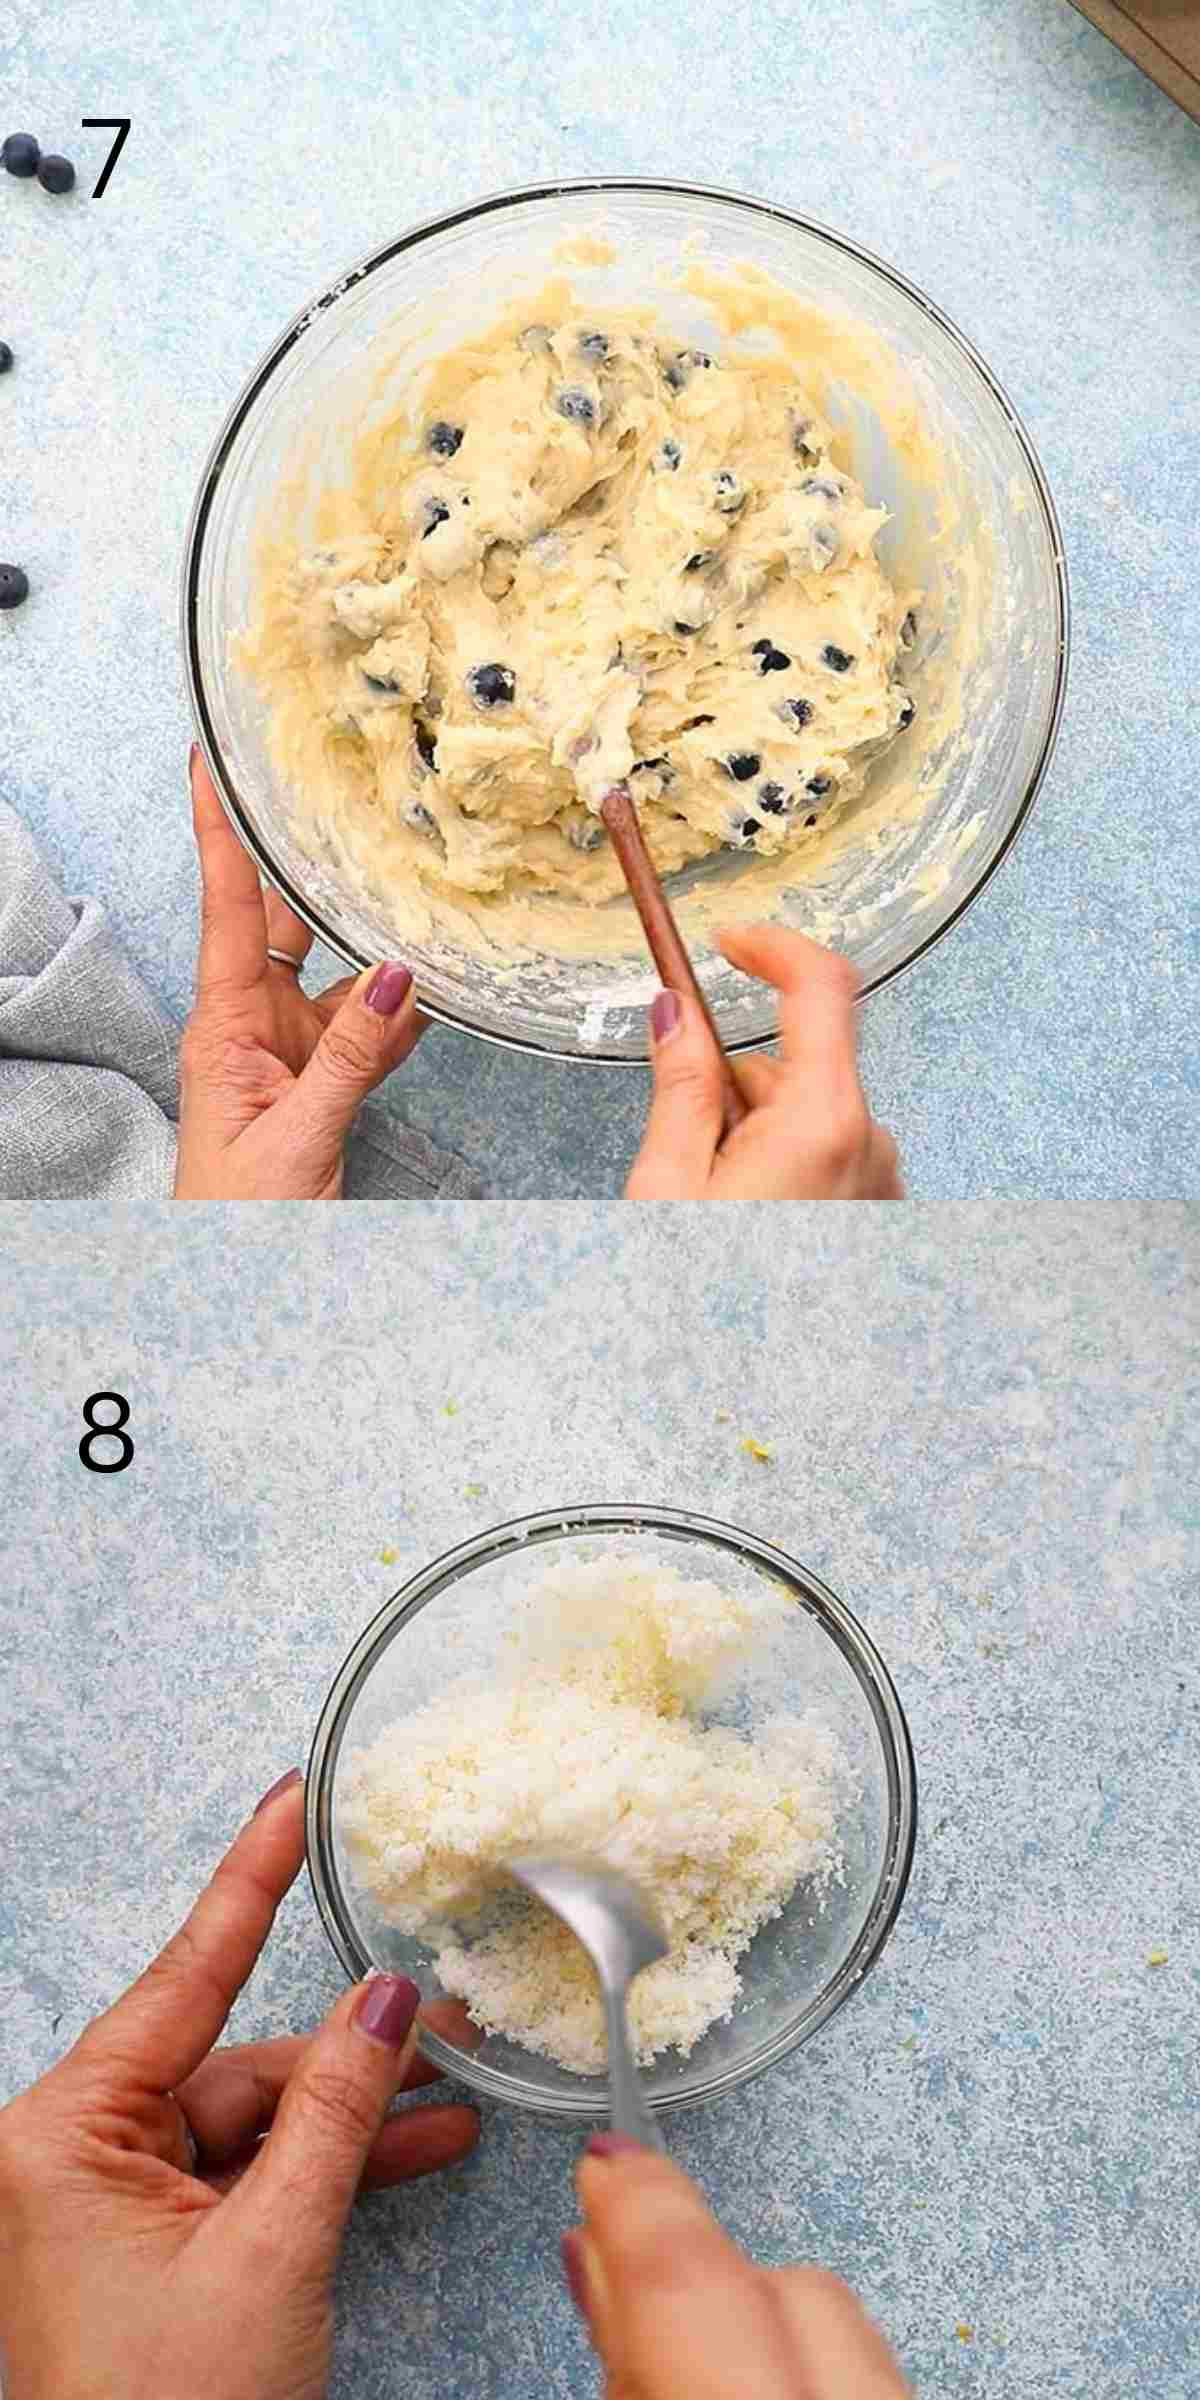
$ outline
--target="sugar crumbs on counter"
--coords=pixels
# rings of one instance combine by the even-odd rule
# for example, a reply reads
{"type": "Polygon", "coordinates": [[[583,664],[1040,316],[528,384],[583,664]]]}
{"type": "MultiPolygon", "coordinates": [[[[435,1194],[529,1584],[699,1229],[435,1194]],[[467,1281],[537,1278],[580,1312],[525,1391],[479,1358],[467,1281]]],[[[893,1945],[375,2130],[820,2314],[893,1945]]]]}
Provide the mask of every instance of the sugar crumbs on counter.
{"type": "Polygon", "coordinates": [[[533,1845],[597,1855],[624,1869],[656,1899],[670,1940],[670,1954],[638,1976],[631,1995],[632,2034],[643,2063],[669,2049],[687,2055],[713,2023],[730,2017],[742,1985],[737,1962],[803,1882],[814,1905],[843,1867],[836,1815],[848,1773],[834,1736],[812,1721],[765,1713],[749,1735],[709,1713],[786,1626],[788,1603],[768,1587],[748,1597],[632,1554],[558,1567],[532,1595],[503,1656],[483,1675],[464,1676],[346,1760],[336,1806],[355,1872],[389,1922],[430,1944],[443,1988],[462,1998],[479,2024],[584,2075],[603,2069],[606,2040],[593,1971],[584,1951],[558,1920],[504,1877],[503,1859],[533,1845]]]}

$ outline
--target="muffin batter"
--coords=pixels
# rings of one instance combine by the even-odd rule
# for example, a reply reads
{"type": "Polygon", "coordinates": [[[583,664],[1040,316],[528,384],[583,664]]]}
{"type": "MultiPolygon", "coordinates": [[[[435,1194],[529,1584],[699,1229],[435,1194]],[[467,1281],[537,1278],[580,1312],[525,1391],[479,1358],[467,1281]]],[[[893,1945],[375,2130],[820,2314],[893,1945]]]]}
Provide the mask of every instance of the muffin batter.
{"type": "Polygon", "coordinates": [[[426,378],[418,415],[397,414],[358,442],[349,488],[325,495],[319,547],[271,551],[243,657],[268,702],[275,764],[315,817],[353,829],[352,849],[453,898],[551,891],[602,901],[623,887],[598,811],[606,787],[628,778],[659,871],[670,872],[725,846],[772,856],[797,849],[860,789],[872,758],[914,715],[898,671],[916,594],[894,592],[872,547],[886,515],[831,458],[832,431],[805,395],[798,361],[780,349],[679,350],[645,310],[585,317],[562,281],[542,293],[537,322],[507,318],[486,337],[440,359],[426,378]]]}

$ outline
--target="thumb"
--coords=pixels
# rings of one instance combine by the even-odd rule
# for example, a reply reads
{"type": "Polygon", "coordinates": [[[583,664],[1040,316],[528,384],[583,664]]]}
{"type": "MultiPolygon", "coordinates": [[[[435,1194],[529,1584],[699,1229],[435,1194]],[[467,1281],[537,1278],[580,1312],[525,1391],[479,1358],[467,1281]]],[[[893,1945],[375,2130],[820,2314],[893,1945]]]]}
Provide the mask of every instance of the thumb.
{"type": "Polygon", "coordinates": [[[412,1050],[419,1032],[411,971],[399,962],[386,962],[358,977],[330,1018],[310,1058],[281,1107],[299,1147],[319,1152],[324,1163],[335,1165],[362,1101],[412,1050]]]}
{"type": "Polygon", "coordinates": [[[660,992],[650,1011],[654,1092],[645,1135],[627,1185],[627,1197],[644,1200],[704,1197],[723,1130],[722,1063],[703,1014],[690,995],[666,990],[660,992]]]}
{"type": "Polygon", "coordinates": [[[409,1978],[378,1974],[341,1999],[308,2047],[281,2100],[271,2128],[254,2161],[225,2205],[234,2215],[258,2228],[268,2223],[293,2268],[331,2274],[341,2236],[371,2150],[391,2101],[405,2078],[416,2044],[415,2022],[421,1996],[409,1978]]]}

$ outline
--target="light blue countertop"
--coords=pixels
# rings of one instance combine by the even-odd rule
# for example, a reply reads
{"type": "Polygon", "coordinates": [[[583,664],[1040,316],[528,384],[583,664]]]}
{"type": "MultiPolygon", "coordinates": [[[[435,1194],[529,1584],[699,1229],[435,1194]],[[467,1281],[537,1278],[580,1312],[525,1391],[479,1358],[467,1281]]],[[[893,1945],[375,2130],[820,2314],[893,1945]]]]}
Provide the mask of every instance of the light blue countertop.
{"type": "MultiPolygon", "coordinates": [[[[32,823],[71,889],[102,895],[154,989],[182,1013],[194,970],[196,893],[183,770],[189,732],[176,633],[176,587],[186,519],[207,446],[236,390],[282,325],[338,270],[414,220],[504,185],[601,172],[700,179],[760,194],[827,222],[898,265],[962,324],[1010,391],[1038,446],[1062,514],[1076,606],[1074,668],[1061,748],[1026,836],[964,926],[866,1011],[865,1056],[875,1106],[900,1137],[914,1196],[1173,1196],[1200,1189],[1194,1082],[1198,559],[1194,513],[1200,413],[1195,277],[1200,214],[1200,131],[1064,0],[842,0],[841,6],[731,5],[714,24],[701,0],[612,0],[602,10],[511,0],[452,0],[400,13],[381,0],[249,12],[113,1],[97,14],[21,1],[4,47],[6,115],[77,157],[81,189],[67,202],[5,177],[0,195],[0,331],[19,355],[0,392],[0,555],[25,563],[35,596],[0,622],[0,789],[32,823]],[[103,200],[87,198],[110,137],[79,132],[80,117],[130,113],[134,128],[103,200]]],[[[620,1189],[644,1110],[643,1076],[525,1061],[439,1030],[393,1088],[397,1107],[470,1159],[494,1193],[597,1196],[620,1189]]]]}
{"type": "MultiPolygon", "coordinates": [[[[0,1317],[6,1476],[0,1728],[8,1869],[0,1884],[0,2090],[6,2095],[45,2067],[165,1938],[258,1794],[306,1749],[333,1674],[362,1625],[417,1566],[488,1523],[578,1500],[665,1500],[764,1533],[818,1572],[860,1616],[890,1664],[912,1727],[923,1809],[913,1881],[890,1947],[851,2003],[803,2051],[738,2094],[670,2121],[669,2144],[762,2259],[819,2258],[851,2278],[900,2346],[920,2393],[1006,2400],[1190,2400],[1196,2389],[1198,2002],[1196,1569],[1198,1216],[1182,1208],[809,1212],[743,1211],[732,1248],[723,1211],[479,1210],[410,1211],[403,1249],[379,1212],[292,1211],[283,1246],[275,1211],[133,1211],[97,1232],[85,1209],[8,1213],[0,1317]],[[129,1395],[136,1458],[120,1476],[86,1476],[75,1457],[85,1396],[110,1387],[129,1395]],[[766,1466],[740,1448],[747,1435],[773,1450],[766,1466]]],[[[556,2263],[579,2138],[488,2107],[481,2150],[464,2170],[364,2204],[348,2244],[333,2400],[533,2400],[595,2389],[556,2263]]],[[[306,1888],[299,1887],[234,2018],[236,2039],[311,2024],[342,1982],[306,1888]]]]}

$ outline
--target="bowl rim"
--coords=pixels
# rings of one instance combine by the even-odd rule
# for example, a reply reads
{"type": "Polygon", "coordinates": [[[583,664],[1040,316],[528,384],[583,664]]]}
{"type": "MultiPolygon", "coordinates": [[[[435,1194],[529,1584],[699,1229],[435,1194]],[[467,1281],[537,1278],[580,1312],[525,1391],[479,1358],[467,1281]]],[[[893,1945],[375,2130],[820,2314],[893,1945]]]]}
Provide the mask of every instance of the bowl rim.
{"type": "MultiPolygon", "coordinates": [[[[197,593],[204,538],[220,478],[242,426],[272,375],[316,318],[366,277],[425,240],[501,210],[571,195],[639,192],[721,203],[784,222],[846,254],[896,288],[937,324],[975,370],[1003,414],[1023,454],[1042,513],[1054,570],[1056,610],[1054,683],[1040,745],[1022,797],[990,858],[947,918],[893,965],[865,979],[858,997],[863,1001],[904,975],[935,948],[975,904],[1013,848],[1028,821],[1056,748],[1065,702],[1071,638],[1071,600],[1062,529],[1055,502],[1033,441],[1003,385],[956,322],[902,272],[846,235],[780,204],[721,186],[652,177],[593,176],[514,186],[425,218],[345,270],[296,313],[247,378],[210,447],[190,513],[184,544],[180,597],[181,638],[188,695],[198,738],[223,809],[263,876],[324,945],[356,972],[376,963],[335,935],[273,857],[226,769],[204,690],[197,629],[197,593]]],[[[464,1008],[448,1008],[421,996],[422,1013],[446,1026],[498,1047],[574,1066],[645,1068],[651,1055],[596,1049],[564,1050],[553,1041],[477,1023],[464,1008]]],[[[729,1055],[754,1053],[779,1039],[778,1015],[768,1030],[728,1042],[729,1055]]]]}
{"type": "MultiPolygon", "coordinates": [[[[318,1718],[305,1775],[306,1862],[318,1913],[331,1945],[352,1981],[372,1973],[372,1962],[357,1938],[334,1863],[331,1827],[333,1780],[350,1712],[375,1663],[406,1623],[434,1598],[476,1567],[544,1542],[599,1532],[661,1535],[687,1544],[696,1539],[749,1560],[780,1582],[835,1643],[868,1702],[880,1741],[887,1781],[888,1833],[884,1859],[870,1907],[851,1949],[816,2001],[792,2024],[720,2074],[693,2078],[649,2102],[655,2112],[665,2114],[726,2093],[756,2077],[809,2040],[841,2007],[875,1966],[894,1928],[911,1872],[919,1817],[916,1767],[908,1725],[894,1682],[879,1650],[851,1610],[814,1572],[764,1538],[698,1512],[652,1503],[579,1503],[504,1521],[454,1546],[414,1573],[369,1621],[343,1660],[318,1718]]],[[[595,2087],[574,2092],[529,2091],[515,2077],[479,2062],[423,2027],[419,2046],[429,2059],[483,2095],[547,2117],[593,2120],[604,2112],[595,2087]]]]}

